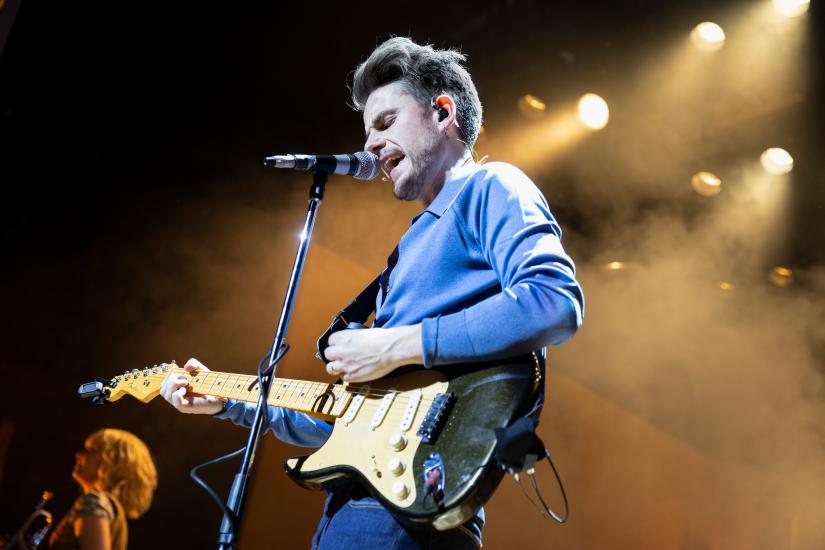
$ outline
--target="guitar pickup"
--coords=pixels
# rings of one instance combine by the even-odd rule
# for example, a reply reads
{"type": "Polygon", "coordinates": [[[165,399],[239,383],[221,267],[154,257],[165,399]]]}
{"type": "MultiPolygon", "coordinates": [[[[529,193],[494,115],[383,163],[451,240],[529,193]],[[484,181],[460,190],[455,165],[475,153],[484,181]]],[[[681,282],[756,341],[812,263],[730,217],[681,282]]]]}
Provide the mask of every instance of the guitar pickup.
{"type": "Polygon", "coordinates": [[[442,393],[436,395],[425,416],[417,433],[417,435],[421,437],[423,442],[429,444],[433,443],[442,429],[448,417],[450,411],[456,400],[456,395],[452,392],[442,393]]]}
{"type": "Polygon", "coordinates": [[[373,430],[379,426],[384,419],[396,395],[395,391],[390,390],[390,393],[386,394],[383,398],[371,421],[371,427],[373,430]]]}

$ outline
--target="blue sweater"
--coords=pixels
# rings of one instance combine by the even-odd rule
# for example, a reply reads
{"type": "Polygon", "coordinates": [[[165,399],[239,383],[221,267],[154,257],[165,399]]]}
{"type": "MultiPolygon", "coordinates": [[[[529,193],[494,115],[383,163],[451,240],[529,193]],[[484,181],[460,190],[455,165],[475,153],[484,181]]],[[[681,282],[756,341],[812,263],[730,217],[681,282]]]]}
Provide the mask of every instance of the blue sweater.
{"type": "MultiPolygon", "coordinates": [[[[561,231],[540,191],[525,174],[512,165],[497,162],[460,169],[443,187],[432,203],[412,220],[411,226],[399,242],[399,261],[390,274],[388,293],[383,303],[378,303],[375,325],[387,328],[421,323],[424,366],[430,367],[470,361],[495,359],[529,352],[550,344],[559,344],[572,336],[582,323],[584,304],[583,293],[575,278],[575,266],[561,246],[561,231]]],[[[302,414],[271,407],[269,427],[279,439],[291,444],[314,447],[322,445],[331,431],[331,425],[302,414]]],[[[249,427],[254,417],[254,405],[230,401],[223,412],[215,415],[249,427]]]]}

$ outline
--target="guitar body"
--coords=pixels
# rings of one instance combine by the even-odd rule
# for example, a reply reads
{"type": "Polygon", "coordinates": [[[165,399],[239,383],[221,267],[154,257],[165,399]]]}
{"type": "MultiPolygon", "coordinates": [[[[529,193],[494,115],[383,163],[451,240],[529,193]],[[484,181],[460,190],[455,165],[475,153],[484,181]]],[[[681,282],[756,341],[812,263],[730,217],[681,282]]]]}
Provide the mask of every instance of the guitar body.
{"type": "Polygon", "coordinates": [[[507,363],[452,365],[443,370],[423,369],[347,388],[351,392],[363,395],[363,401],[349,403],[348,413],[337,418],[329,440],[313,454],[288,460],[285,466],[288,474],[303,487],[319,489],[336,479],[349,478],[359,483],[388,510],[407,522],[431,525],[440,530],[452,529],[470,519],[489,498],[504,475],[492,460],[496,444],[495,429],[507,427],[532,404],[542,379],[535,355],[529,355],[507,363]],[[430,434],[420,432],[422,427],[431,428],[430,434]]]}

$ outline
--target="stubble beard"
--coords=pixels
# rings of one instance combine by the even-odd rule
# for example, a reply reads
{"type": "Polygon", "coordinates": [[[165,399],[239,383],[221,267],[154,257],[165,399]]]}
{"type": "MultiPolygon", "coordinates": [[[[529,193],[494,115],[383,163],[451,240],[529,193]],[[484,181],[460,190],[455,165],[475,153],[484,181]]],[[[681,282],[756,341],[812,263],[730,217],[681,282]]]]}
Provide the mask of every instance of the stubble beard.
{"type": "Polygon", "coordinates": [[[414,172],[412,173],[408,173],[397,182],[394,182],[393,189],[394,196],[398,199],[404,201],[414,201],[419,197],[422,185],[418,174],[414,172]]]}
{"type": "Polygon", "coordinates": [[[413,201],[421,199],[425,187],[429,176],[428,172],[432,168],[433,160],[435,157],[435,150],[438,146],[437,142],[433,141],[421,153],[414,156],[406,155],[409,165],[407,171],[397,182],[393,182],[393,192],[396,198],[405,201],[413,201]]]}

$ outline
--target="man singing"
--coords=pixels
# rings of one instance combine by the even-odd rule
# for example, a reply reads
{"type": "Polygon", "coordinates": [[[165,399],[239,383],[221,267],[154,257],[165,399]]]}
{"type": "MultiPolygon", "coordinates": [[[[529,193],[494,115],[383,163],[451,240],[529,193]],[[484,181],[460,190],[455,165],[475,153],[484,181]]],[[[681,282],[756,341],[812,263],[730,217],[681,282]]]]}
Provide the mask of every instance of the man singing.
{"type": "MultiPolygon", "coordinates": [[[[397,199],[420,201],[423,207],[401,239],[384,274],[372,328],[333,333],[325,350],[327,372],[350,382],[364,382],[382,377],[407,364],[449,369],[452,364],[500,359],[525,354],[569,339],[582,323],[584,301],[573,263],[561,247],[561,231],[539,189],[518,168],[502,162],[476,163],[471,152],[482,124],[482,107],[462,54],[452,50],[438,50],[398,37],[385,41],[356,69],[352,89],[353,105],[364,114],[365,150],[375,153],[397,199]]],[[[470,549],[480,547],[483,511],[462,526],[446,531],[404,525],[361,490],[331,490],[312,548],[470,549]]],[[[214,415],[248,427],[253,421],[255,405],[189,393],[183,376],[169,376],[161,393],[180,412],[214,415]]],[[[304,446],[322,446],[333,427],[300,413],[272,407],[269,428],[284,442],[304,446]]],[[[194,359],[187,362],[186,370],[206,370],[194,359]]]]}

